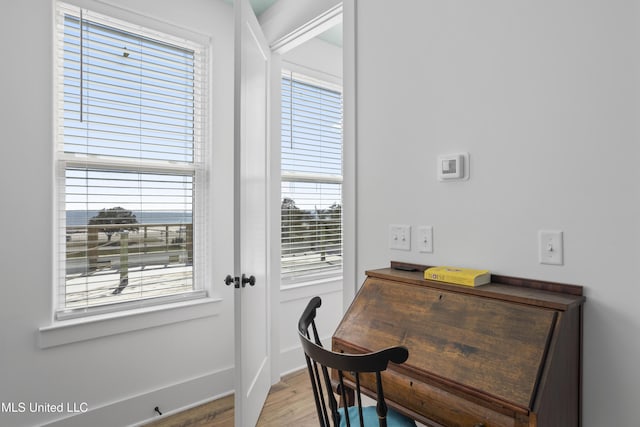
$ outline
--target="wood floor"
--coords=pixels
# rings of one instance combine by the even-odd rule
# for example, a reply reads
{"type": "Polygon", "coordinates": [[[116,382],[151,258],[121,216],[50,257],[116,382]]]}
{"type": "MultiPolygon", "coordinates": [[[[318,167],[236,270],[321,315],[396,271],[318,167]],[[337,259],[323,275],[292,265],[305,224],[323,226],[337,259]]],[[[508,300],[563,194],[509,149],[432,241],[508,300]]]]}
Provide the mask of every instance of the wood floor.
{"type": "MultiPolygon", "coordinates": [[[[262,411],[257,426],[262,427],[281,427],[286,426],[309,427],[315,427],[319,425],[315,409],[315,405],[307,371],[305,369],[288,375],[272,387],[262,411]]],[[[231,395],[149,424],[145,427],[234,427],[234,397],[231,395]]]]}

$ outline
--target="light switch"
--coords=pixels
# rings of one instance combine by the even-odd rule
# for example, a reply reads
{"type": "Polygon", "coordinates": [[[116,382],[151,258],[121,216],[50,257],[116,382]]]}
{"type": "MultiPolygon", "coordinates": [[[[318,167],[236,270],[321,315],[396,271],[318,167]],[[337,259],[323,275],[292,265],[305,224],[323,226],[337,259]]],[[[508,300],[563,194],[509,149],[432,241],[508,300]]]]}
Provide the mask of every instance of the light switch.
{"type": "Polygon", "coordinates": [[[539,262],[542,264],[563,265],[563,232],[554,230],[540,230],[538,234],[539,236],[539,262]]]}
{"type": "Polygon", "coordinates": [[[411,250],[411,225],[389,225],[389,249],[406,250],[411,250]]]}

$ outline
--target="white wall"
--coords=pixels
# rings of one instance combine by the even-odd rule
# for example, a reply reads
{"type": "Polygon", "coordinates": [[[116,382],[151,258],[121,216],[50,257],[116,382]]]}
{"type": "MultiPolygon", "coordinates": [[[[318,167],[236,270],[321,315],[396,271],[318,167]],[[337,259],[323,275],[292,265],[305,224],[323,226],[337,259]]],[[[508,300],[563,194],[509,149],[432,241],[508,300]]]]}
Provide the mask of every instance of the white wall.
{"type": "MultiPolygon", "coordinates": [[[[229,392],[233,387],[233,316],[232,291],[222,285],[223,268],[232,268],[232,258],[224,252],[210,254],[213,261],[211,293],[223,300],[202,305],[193,305],[68,328],[38,331],[52,324],[53,258],[53,84],[53,1],[13,0],[3,4],[0,31],[5,42],[2,75],[2,167],[0,171],[2,206],[0,217],[5,225],[0,246],[2,297],[0,301],[0,403],[87,403],[88,413],[59,423],[63,425],[126,425],[153,417],[156,404],[166,412],[229,392]],[[41,349],[40,343],[53,344],[82,337],[94,338],[41,349]]],[[[212,87],[214,116],[211,138],[217,143],[215,161],[221,173],[221,182],[232,182],[232,171],[223,168],[225,160],[230,165],[233,140],[233,79],[233,32],[231,7],[221,2],[206,0],[171,1],[139,0],[114,2],[145,15],[212,37],[214,54],[212,87]]],[[[72,415],[66,412],[33,414],[0,412],[0,425],[19,426],[45,424],[72,415]]],[[[233,189],[219,186],[213,194],[220,206],[232,206],[233,189]]],[[[213,209],[209,222],[222,224],[228,230],[233,217],[213,209]]],[[[84,5],[99,11],[104,9],[104,2],[83,1],[84,5]]],[[[218,235],[222,241],[231,241],[233,236],[218,235]]]]}
{"type": "Polygon", "coordinates": [[[639,257],[640,219],[640,183],[638,127],[638,2],[615,0],[516,2],[508,0],[464,1],[405,0],[394,2],[370,0],[357,2],[357,272],[385,266],[393,259],[433,265],[444,264],[489,268],[496,273],[584,285],[587,298],[584,328],[584,426],[637,426],[636,406],[640,388],[639,293],[635,269],[639,257]],[[387,250],[387,226],[392,223],[434,226],[434,254],[387,250]],[[467,150],[471,156],[471,178],[468,182],[440,183],[436,181],[436,155],[467,150]],[[546,228],[564,230],[565,265],[561,266],[539,265],[537,254],[537,230],[546,228]]]}

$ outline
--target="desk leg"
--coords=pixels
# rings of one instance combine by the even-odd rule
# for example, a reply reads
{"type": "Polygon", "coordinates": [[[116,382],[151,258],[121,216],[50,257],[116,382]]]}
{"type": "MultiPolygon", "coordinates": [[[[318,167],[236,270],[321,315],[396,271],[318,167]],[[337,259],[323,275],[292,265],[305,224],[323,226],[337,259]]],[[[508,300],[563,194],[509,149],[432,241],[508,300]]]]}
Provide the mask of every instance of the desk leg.
{"type": "Polygon", "coordinates": [[[354,390],[348,387],[344,386],[344,400],[343,395],[340,384],[336,381],[332,381],[332,387],[334,391],[339,397],[339,407],[347,407],[355,405],[355,394],[354,390]]]}

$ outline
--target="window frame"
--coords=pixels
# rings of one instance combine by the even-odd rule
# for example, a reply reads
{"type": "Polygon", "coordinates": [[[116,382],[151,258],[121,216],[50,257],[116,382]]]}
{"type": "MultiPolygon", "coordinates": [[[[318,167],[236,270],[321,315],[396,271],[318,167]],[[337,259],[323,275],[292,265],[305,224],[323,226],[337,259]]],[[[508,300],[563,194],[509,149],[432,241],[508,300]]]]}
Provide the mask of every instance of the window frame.
{"type": "Polygon", "coordinates": [[[204,261],[207,257],[205,240],[208,233],[205,221],[208,203],[208,178],[210,163],[206,148],[208,142],[210,103],[208,90],[211,49],[211,41],[208,37],[162,22],[157,22],[148,18],[142,19],[135,14],[107,8],[106,12],[95,12],[62,2],[56,2],[55,8],[53,93],[54,105],[54,167],[56,171],[56,179],[54,185],[53,235],[54,245],[53,256],[54,260],[53,303],[52,317],[54,322],[66,322],[74,319],[95,316],[107,317],[119,313],[138,313],[142,310],[157,310],[163,306],[174,308],[178,305],[197,303],[206,299],[213,301],[208,295],[207,270],[204,261]],[[193,50],[198,62],[194,70],[194,76],[201,85],[194,96],[194,121],[199,121],[194,132],[193,163],[175,163],[153,160],[133,162],[130,158],[106,159],[99,156],[82,156],[64,152],[64,111],[62,95],[65,86],[63,62],[61,54],[64,48],[63,38],[65,14],[79,15],[81,9],[84,18],[135,35],[193,50]],[[66,265],[65,246],[66,242],[65,203],[65,170],[75,167],[87,169],[102,168],[106,170],[131,171],[146,173],[188,174],[193,177],[192,221],[193,228],[197,227],[198,232],[193,234],[192,288],[190,292],[150,298],[141,298],[99,306],[68,310],[63,305],[61,298],[64,294],[66,275],[66,265]]]}
{"type": "MultiPolygon", "coordinates": [[[[279,202],[281,207],[283,201],[282,182],[300,182],[324,184],[338,184],[340,188],[340,202],[341,210],[344,206],[344,95],[342,83],[342,79],[324,72],[312,69],[287,61],[282,61],[282,69],[279,82],[282,88],[282,79],[286,77],[313,86],[323,89],[340,93],[342,99],[341,154],[341,175],[284,172],[281,164],[280,171],[280,195],[279,202]]],[[[281,216],[279,227],[281,231],[280,236],[280,280],[282,289],[286,289],[301,286],[338,281],[342,280],[344,273],[344,212],[342,209],[340,216],[341,235],[340,242],[341,261],[340,268],[314,274],[290,275],[283,272],[282,262],[283,252],[282,235],[283,219],[281,216]]],[[[282,117],[285,113],[281,108],[279,119],[282,123],[282,117]]],[[[282,145],[279,150],[282,164],[282,145]]],[[[284,132],[280,129],[280,136],[284,132]]]]}

